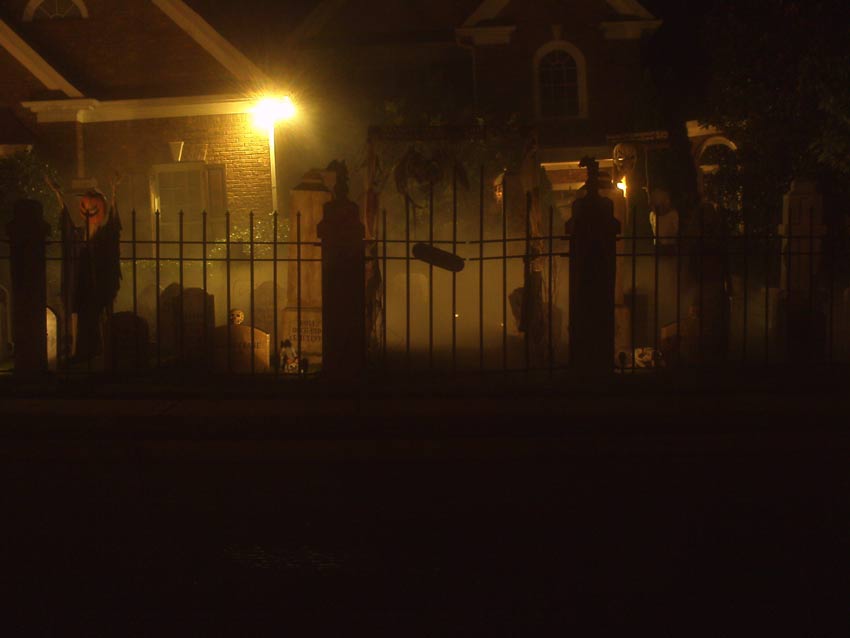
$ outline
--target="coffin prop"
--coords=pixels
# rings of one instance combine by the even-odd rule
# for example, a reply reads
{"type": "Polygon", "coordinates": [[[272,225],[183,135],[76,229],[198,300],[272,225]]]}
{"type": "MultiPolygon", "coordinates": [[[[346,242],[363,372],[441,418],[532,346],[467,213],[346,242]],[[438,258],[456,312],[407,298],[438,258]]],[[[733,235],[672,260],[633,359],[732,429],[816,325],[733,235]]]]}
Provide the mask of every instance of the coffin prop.
{"type": "Polygon", "coordinates": [[[443,250],[429,244],[423,243],[418,243],[413,246],[412,254],[415,258],[435,267],[457,273],[463,270],[465,263],[463,259],[457,255],[443,250]]]}

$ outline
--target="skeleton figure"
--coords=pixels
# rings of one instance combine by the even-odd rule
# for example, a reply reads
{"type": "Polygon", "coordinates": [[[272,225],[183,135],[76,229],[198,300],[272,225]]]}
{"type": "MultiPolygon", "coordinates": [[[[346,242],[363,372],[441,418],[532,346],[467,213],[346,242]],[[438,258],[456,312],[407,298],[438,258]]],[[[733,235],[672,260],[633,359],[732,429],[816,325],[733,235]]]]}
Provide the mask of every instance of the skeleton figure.
{"type": "Polygon", "coordinates": [[[286,339],[280,343],[280,370],[287,374],[297,374],[299,371],[299,359],[298,355],[294,349],[290,340],[286,339]]]}
{"type": "Polygon", "coordinates": [[[615,166],[620,174],[628,174],[634,171],[637,161],[637,151],[634,145],[622,143],[616,145],[613,150],[613,162],[615,166]]]}
{"type": "Polygon", "coordinates": [[[231,325],[240,325],[244,322],[245,316],[243,310],[236,308],[234,308],[229,311],[229,321],[231,325]]]}
{"type": "Polygon", "coordinates": [[[48,179],[47,184],[54,192],[61,208],[62,254],[62,297],[66,313],[70,316],[73,339],[73,348],[70,354],[77,360],[88,360],[104,351],[104,325],[120,286],[120,235],[121,227],[114,196],[120,179],[116,176],[112,183],[112,199],[109,207],[104,193],[92,188],[80,197],[79,214],[82,219],[82,226],[77,226],[72,219],[58,184],[48,179]]]}

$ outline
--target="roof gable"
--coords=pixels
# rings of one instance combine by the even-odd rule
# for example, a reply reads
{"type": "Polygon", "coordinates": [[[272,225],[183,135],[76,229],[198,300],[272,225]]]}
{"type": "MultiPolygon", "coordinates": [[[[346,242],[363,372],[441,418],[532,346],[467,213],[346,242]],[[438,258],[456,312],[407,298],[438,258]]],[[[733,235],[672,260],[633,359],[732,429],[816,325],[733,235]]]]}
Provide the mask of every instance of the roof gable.
{"type": "Polygon", "coordinates": [[[83,94],[52,66],[11,28],[5,21],[0,20],[0,45],[49,90],[60,91],[70,98],[81,98],[83,94]]]}
{"type": "Polygon", "coordinates": [[[412,42],[433,40],[451,42],[454,37],[454,31],[463,21],[466,15],[477,5],[479,0],[467,0],[420,2],[400,2],[396,0],[360,0],[353,2],[346,0],[322,0],[293,33],[290,39],[292,45],[314,40],[332,43],[357,41],[365,43],[384,43],[388,41],[412,42]]]}
{"type": "Polygon", "coordinates": [[[6,22],[0,28],[0,44],[16,57],[49,89],[61,91],[68,97],[133,98],[224,93],[257,90],[268,85],[270,81],[259,68],[182,0],[88,0],[89,15],[88,19],[48,20],[17,23],[14,29],[6,22]]]}
{"type": "Polygon", "coordinates": [[[267,81],[264,73],[240,51],[217,31],[197,12],[189,6],[182,0],[150,0],[194,40],[232,74],[238,81],[260,83],[267,81]]]}
{"type": "MultiPolygon", "coordinates": [[[[511,0],[483,0],[464,22],[463,27],[471,27],[491,21],[496,20],[511,0]]],[[[636,0],[604,0],[619,18],[647,20],[655,20],[654,16],[636,0]]]]}

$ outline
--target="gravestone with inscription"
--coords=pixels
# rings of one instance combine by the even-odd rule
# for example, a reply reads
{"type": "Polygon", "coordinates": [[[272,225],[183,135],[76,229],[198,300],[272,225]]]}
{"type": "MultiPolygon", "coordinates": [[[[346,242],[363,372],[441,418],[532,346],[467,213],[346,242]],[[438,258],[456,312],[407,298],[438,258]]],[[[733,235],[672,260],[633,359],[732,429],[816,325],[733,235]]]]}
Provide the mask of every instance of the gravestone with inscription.
{"type": "Polygon", "coordinates": [[[247,374],[256,373],[267,373],[270,369],[270,335],[263,331],[243,324],[237,325],[231,324],[226,326],[220,326],[215,329],[215,371],[221,373],[247,374]]]}
{"type": "Polygon", "coordinates": [[[212,337],[215,326],[215,309],[214,296],[198,288],[188,288],[183,290],[182,294],[171,295],[171,285],[163,293],[160,305],[160,326],[162,333],[162,352],[175,358],[184,365],[208,365],[212,347],[212,337]]]}
{"type": "Polygon", "coordinates": [[[148,355],[149,333],[148,325],[145,319],[130,312],[120,312],[112,315],[110,322],[109,337],[107,344],[106,366],[108,370],[116,371],[148,368],[148,355]]]}
{"type": "Polygon", "coordinates": [[[321,325],[322,301],[322,251],[318,243],[317,227],[323,216],[323,206],[333,198],[328,187],[333,185],[335,175],[314,169],[305,174],[298,185],[291,192],[290,242],[297,239],[298,213],[300,213],[300,252],[297,245],[288,246],[288,257],[293,260],[301,253],[300,278],[297,260],[288,262],[286,297],[281,314],[282,328],[279,340],[289,339],[297,349],[298,338],[297,308],[301,307],[301,346],[303,351],[298,356],[307,357],[312,365],[321,362],[323,338],[321,325]]]}

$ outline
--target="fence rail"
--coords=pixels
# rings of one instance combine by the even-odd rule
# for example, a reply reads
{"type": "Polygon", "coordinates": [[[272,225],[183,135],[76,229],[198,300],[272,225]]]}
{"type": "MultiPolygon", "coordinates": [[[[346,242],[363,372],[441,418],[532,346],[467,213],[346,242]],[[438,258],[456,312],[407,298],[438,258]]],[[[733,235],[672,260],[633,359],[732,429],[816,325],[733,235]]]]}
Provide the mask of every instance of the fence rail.
{"type": "MultiPolygon", "coordinates": [[[[224,214],[224,236],[211,233],[210,216],[177,214],[176,238],[164,238],[159,211],[147,225],[132,210],[120,246],[122,286],[103,326],[102,354],[78,362],[74,356],[75,320],[62,293],[63,242],[45,239],[49,366],[61,374],[191,368],[197,371],[303,378],[320,371],[326,316],[304,298],[321,298],[323,243],[297,212],[291,219],[248,213],[246,228],[234,228],[232,214],[224,214]],[[151,237],[143,237],[139,229],[152,227],[151,237]]],[[[571,367],[569,343],[571,236],[564,233],[564,214],[553,207],[535,211],[529,200],[524,210],[510,210],[506,192],[497,206],[485,206],[483,169],[477,214],[459,211],[457,185],[452,185],[448,210],[436,210],[433,187],[428,195],[426,225],[416,223],[413,202],[405,196],[403,211],[382,209],[361,247],[368,274],[363,285],[368,369],[382,371],[554,371],[571,367]],[[450,271],[414,257],[414,247],[423,244],[462,258],[463,269],[450,271]],[[437,228],[436,213],[451,219],[437,228]]],[[[630,374],[674,367],[754,366],[849,363],[850,357],[850,283],[847,279],[848,252],[825,234],[744,231],[735,235],[695,218],[690,229],[666,236],[640,231],[636,211],[627,209],[628,223],[616,238],[614,372],[630,374]]],[[[3,371],[14,371],[12,309],[11,239],[0,239],[0,319],[3,371]]]]}

